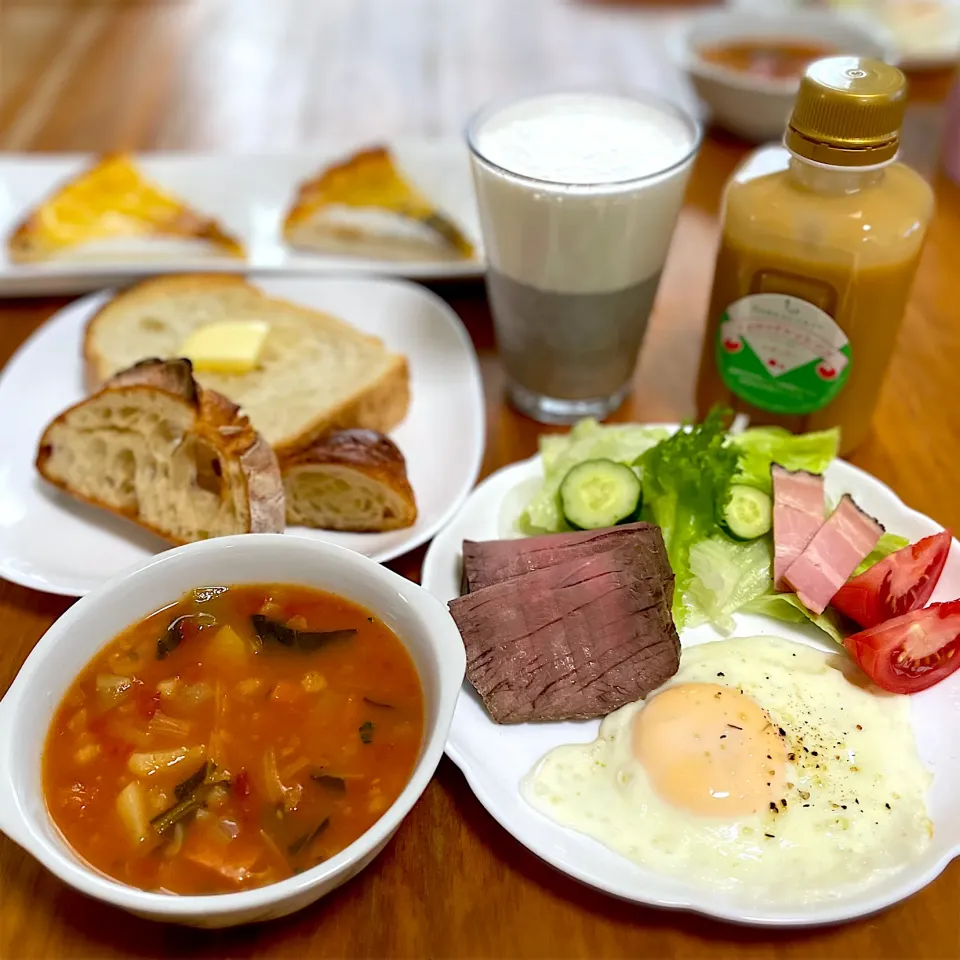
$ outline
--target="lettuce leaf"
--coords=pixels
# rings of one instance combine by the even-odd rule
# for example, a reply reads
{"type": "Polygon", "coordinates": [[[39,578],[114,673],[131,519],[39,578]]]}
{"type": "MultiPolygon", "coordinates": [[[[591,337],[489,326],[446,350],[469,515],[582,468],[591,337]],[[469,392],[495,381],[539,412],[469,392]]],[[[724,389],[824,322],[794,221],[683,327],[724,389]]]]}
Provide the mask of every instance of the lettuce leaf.
{"type": "Polygon", "coordinates": [[[694,576],[690,566],[690,551],[692,546],[719,533],[717,521],[718,508],[726,499],[731,481],[738,468],[739,454],[736,448],[726,443],[726,411],[715,407],[702,423],[683,428],[644,453],[636,463],[642,470],[643,494],[643,517],[661,528],[671,566],[675,575],[673,616],[679,630],[686,624],[685,596],[694,576]]]}
{"type": "Polygon", "coordinates": [[[574,466],[586,460],[604,458],[628,465],[632,464],[644,453],[669,435],[666,428],[629,425],[615,425],[605,426],[592,419],[583,419],[566,435],[545,435],[540,438],[540,452],[544,475],[544,481],[537,493],[530,500],[518,521],[519,530],[529,535],[558,532],[571,529],[564,519],[559,498],[559,488],[568,471],[574,466]]]}
{"type": "Polygon", "coordinates": [[[723,633],[732,633],[735,626],[732,614],[736,612],[760,614],[789,623],[812,624],[838,643],[857,628],[830,608],[820,616],[808,610],[794,593],[773,593],[771,579],[771,545],[767,538],[742,544],[723,537],[715,537],[695,545],[690,552],[690,564],[695,576],[684,598],[688,626],[692,627],[709,622],[723,633]]]}
{"type": "Polygon", "coordinates": [[[843,637],[851,632],[840,615],[829,608],[822,615],[818,615],[807,609],[794,593],[767,593],[750,601],[740,608],[741,612],[762,614],[786,622],[802,624],[809,623],[819,628],[837,643],[842,643],[843,637]]]}
{"type": "Polygon", "coordinates": [[[863,560],[854,572],[853,576],[858,576],[891,554],[907,546],[910,541],[906,538],[892,533],[884,532],[873,551],[863,560]]]}
{"type": "Polygon", "coordinates": [[[721,536],[702,541],[690,549],[690,564],[694,577],[684,598],[688,627],[710,623],[725,635],[734,631],[735,623],[732,614],[736,612],[756,613],[786,622],[815,625],[837,643],[856,628],[830,608],[822,615],[817,615],[808,610],[794,593],[773,593],[771,578],[771,544],[768,538],[742,543],[721,536]]]}
{"type": "Polygon", "coordinates": [[[732,614],[749,602],[767,593],[771,588],[771,543],[768,537],[748,542],[741,542],[719,535],[696,543],[689,550],[689,564],[693,577],[683,599],[687,626],[693,627],[710,622],[725,635],[733,632],[735,625],[732,614]]]}
{"type": "Polygon", "coordinates": [[[730,437],[730,441],[740,452],[740,468],[733,481],[756,487],[770,493],[772,489],[770,471],[774,462],[789,470],[803,470],[817,474],[823,473],[838,453],[839,437],[838,429],[795,435],[782,428],[774,427],[756,427],[730,437]]]}

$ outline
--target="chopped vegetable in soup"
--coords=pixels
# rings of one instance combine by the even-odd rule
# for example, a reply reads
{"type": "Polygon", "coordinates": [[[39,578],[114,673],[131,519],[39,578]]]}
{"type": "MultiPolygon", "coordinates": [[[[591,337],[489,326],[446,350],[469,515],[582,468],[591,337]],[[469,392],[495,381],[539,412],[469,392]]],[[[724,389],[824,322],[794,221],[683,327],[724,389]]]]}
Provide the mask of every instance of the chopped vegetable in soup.
{"type": "Polygon", "coordinates": [[[261,886],[303,871],[338,853],[376,822],[405,787],[419,754],[423,729],[423,699],[418,675],[408,652],[392,631],[367,611],[343,598],[304,587],[279,585],[201,588],[127,629],[102,650],[73,683],[54,716],[43,757],[44,792],[50,814],[72,848],[92,866],[118,880],[143,889],[176,894],[218,894],[261,886]]]}

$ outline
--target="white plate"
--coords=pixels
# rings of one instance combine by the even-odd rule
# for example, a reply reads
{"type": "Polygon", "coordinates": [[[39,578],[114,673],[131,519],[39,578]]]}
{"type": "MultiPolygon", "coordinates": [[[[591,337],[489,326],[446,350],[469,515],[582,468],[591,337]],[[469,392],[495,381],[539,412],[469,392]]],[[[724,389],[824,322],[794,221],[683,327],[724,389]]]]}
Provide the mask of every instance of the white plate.
{"type": "MultiPolygon", "coordinates": [[[[482,258],[471,260],[407,261],[379,260],[298,253],[283,242],[280,225],[300,183],[330,163],[349,155],[358,144],[320,144],[314,149],[293,154],[263,155],[137,154],[136,162],[148,177],[192,204],[199,212],[214,217],[246,246],[247,260],[193,255],[172,243],[165,259],[144,259],[142,244],[116,245],[127,254],[112,260],[55,262],[14,266],[7,257],[6,239],[22,217],[57,186],[92,163],[89,155],[0,154],[0,296],[14,296],[85,292],[123,283],[146,274],[213,269],[235,273],[314,275],[320,273],[369,272],[413,278],[461,278],[482,276],[482,258]]],[[[479,249],[479,229],[466,145],[458,139],[413,139],[389,144],[403,171],[437,206],[453,217],[479,249]]]]}
{"type": "MultiPolygon", "coordinates": [[[[874,0],[787,0],[727,0],[727,5],[742,11],[759,10],[766,14],[789,12],[799,8],[821,11],[832,8],[839,16],[871,25],[876,29],[884,31],[890,40],[892,60],[897,66],[910,71],[937,70],[955,66],[960,55],[960,0],[922,0],[914,5],[913,0],[900,0],[905,8],[911,5],[926,7],[929,20],[918,29],[916,15],[912,24],[905,16],[900,23],[883,14],[882,5],[874,0]]],[[[899,0],[886,0],[892,7],[899,0]]]]}
{"type": "MultiPolygon", "coordinates": [[[[497,725],[490,719],[472,687],[465,681],[445,750],[464,773],[475,795],[500,824],[533,852],[558,869],[587,884],[624,899],[661,907],[690,909],[729,921],[761,925],[808,925],[830,923],[874,912],[910,895],[932,881],[960,850],[960,671],[942,683],[912,698],[912,719],[921,756],[935,777],[927,803],[936,828],[933,842],[922,858],[906,866],[889,880],[858,895],[810,905],[787,906],[744,901],[641,868],[592,839],[561,826],[538,813],[521,798],[518,783],[542,755],[558,744],[593,740],[600,721],[497,725]]],[[[435,539],[426,556],[421,584],[445,602],[459,595],[462,541],[512,537],[514,522],[542,476],[538,457],[494,473],[472,493],[456,517],[435,539]]],[[[848,463],[836,460],[827,472],[827,493],[852,492],[863,509],[878,517],[892,531],[914,539],[939,531],[939,525],[905,506],[888,487],[848,463]]],[[[815,628],[807,629],[758,616],[738,616],[738,635],[771,634],[830,650],[815,628]]],[[[960,596],[960,545],[955,541],[933,601],[960,596]]],[[[682,644],[690,645],[720,638],[710,627],[683,633],[682,644]]]]}
{"type": "MultiPolygon", "coordinates": [[[[390,349],[406,354],[409,361],[412,398],[408,417],[391,435],[406,457],[409,478],[420,510],[415,526],[382,534],[342,533],[291,527],[288,534],[337,543],[382,562],[391,559],[427,541],[458,509],[475,483],[483,454],[485,421],[482,386],[475,351],[458,317],[438,296],[406,281],[368,278],[264,280],[257,285],[270,294],[330,312],[364,331],[381,337],[390,349]]],[[[82,298],[56,314],[18,350],[0,379],[0,576],[30,588],[71,596],[81,596],[127,567],[169,546],[129,521],[78,502],[42,481],[32,465],[38,441],[46,424],[63,409],[83,398],[81,339],[87,319],[111,296],[109,291],[82,298]]]]}

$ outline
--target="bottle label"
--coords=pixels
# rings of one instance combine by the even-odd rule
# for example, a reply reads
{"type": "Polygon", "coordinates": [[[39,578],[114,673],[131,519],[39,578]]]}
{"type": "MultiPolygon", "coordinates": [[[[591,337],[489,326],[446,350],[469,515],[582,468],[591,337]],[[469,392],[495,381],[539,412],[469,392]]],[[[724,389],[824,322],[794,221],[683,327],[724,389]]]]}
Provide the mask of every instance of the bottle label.
{"type": "Polygon", "coordinates": [[[805,299],[774,293],[761,293],[746,296],[729,305],[721,320],[716,347],[718,368],[725,385],[741,399],[768,412],[784,414],[810,414],[826,406],[839,392],[849,376],[851,357],[850,341],[830,315],[805,299]]]}

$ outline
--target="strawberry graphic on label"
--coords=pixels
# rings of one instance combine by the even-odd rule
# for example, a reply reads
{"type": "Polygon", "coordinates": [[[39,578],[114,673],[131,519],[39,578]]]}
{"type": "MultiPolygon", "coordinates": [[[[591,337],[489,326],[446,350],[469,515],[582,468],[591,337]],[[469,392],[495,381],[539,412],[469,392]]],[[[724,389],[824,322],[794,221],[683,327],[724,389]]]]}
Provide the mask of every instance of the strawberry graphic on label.
{"type": "Polygon", "coordinates": [[[838,371],[832,367],[825,364],[819,364],[816,369],[817,373],[822,379],[827,381],[835,379],[838,373],[838,371]]]}
{"type": "Polygon", "coordinates": [[[735,339],[728,336],[723,339],[722,344],[725,351],[729,353],[735,353],[740,352],[743,348],[742,340],[738,338],[735,339]]]}

